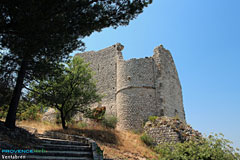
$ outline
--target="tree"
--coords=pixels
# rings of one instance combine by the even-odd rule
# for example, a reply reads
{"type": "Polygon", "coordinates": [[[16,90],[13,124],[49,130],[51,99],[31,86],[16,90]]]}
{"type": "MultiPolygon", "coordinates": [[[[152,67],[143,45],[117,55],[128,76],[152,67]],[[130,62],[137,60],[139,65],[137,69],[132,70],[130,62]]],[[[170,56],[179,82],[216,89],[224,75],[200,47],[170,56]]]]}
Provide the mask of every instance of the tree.
{"type": "Polygon", "coordinates": [[[87,108],[89,104],[99,101],[102,97],[96,93],[96,86],[92,78],[92,74],[91,70],[88,66],[88,64],[84,63],[82,58],[76,57],[69,63],[68,63],[66,67],[63,66],[64,69],[60,70],[56,70],[55,75],[47,78],[49,79],[40,81],[40,83],[36,83],[32,85],[33,92],[38,102],[42,102],[44,104],[56,108],[60,112],[62,124],[63,129],[66,129],[66,120],[70,120],[71,116],[72,116],[77,112],[84,112],[87,108]]]}
{"type": "Polygon", "coordinates": [[[2,107],[4,105],[8,104],[10,100],[12,92],[11,88],[9,88],[8,84],[5,83],[7,82],[0,81],[0,107],[2,107]]]}
{"type": "Polygon", "coordinates": [[[66,61],[69,53],[78,48],[83,49],[84,45],[81,40],[95,31],[101,31],[101,29],[112,26],[112,27],[116,28],[121,25],[128,25],[129,21],[133,19],[139,14],[143,12],[143,8],[148,6],[151,2],[151,0],[70,0],[43,0],[39,1],[29,0],[1,0],[0,5],[0,50],[7,49],[8,52],[4,54],[2,68],[11,68],[17,76],[15,81],[15,85],[8,113],[5,124],[9,128],[15,128],[16,112],[23,86],[33,79],[40,79],[49,74],[57,67],[57,62],[66,61]]]}
{"type": "MultiPolygon", "coordinates": [[[[12,75],[5,71],[4,73],[0,68],[0,107],[4,107],[2,106],[9,104],[10,98],[11,100],[12,88],[12,82],[13,84],[12,78],[13,80],[12,75]]],[[[0,65],[2,65],[1,63],[2,59],[2,55],[0,55],[0,65]]]]}

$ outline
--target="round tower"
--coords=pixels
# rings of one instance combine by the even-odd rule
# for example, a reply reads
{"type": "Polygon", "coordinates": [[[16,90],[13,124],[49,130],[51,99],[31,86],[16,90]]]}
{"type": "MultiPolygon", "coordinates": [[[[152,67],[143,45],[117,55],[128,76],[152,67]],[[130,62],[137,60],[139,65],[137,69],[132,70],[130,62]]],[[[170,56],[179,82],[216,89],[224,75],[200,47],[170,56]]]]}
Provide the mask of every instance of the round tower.
{"type": "Polygon", "coordinates": [[[154,70],[153,59],[151,58],[132,59],[125,62],[121,57],[117,63],[117,87],[116,98],[117,114],[118,122],[117,129],[141,129],[143,125],[144,121],[146,121],[149,116],[153,115],[156,111],[155,97],[155,93],[154,80],[155,82],[154,74],[154,70]]]}

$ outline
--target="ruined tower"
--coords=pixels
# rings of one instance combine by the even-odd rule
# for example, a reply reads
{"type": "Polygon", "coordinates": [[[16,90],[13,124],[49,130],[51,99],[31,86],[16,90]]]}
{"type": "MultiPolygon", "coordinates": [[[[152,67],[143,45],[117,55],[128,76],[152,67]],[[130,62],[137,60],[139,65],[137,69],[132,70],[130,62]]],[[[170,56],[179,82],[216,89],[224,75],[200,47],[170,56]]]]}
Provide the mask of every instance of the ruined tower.
{"type": "MultiPolygon", "coordinates": [[[[154,49],[154,55],[151,57],[136,59],[124,60],[121,51],[124,47],[118,43],[117,44],[102,50],[96,52],[92,51],[78,54],[76,55],[84,58],[85,62],[89,62],[91,67],[95,73],[94,77],[97,81],[98,92],[104,95],[101,104],[107,107],[106,114],[116,116],[118,120],[117,129],[141,129],[144,123],[148,118],[150,116],[166,116],[173,117],[177,115],[182,121],[185,121],[185,114],[183,106],[181,86],[173,59],[169,51],[164,49],[162,45],[159,46],[154,49]]],[[[93,108],[100,104],[92,104],[93,108]]]]}

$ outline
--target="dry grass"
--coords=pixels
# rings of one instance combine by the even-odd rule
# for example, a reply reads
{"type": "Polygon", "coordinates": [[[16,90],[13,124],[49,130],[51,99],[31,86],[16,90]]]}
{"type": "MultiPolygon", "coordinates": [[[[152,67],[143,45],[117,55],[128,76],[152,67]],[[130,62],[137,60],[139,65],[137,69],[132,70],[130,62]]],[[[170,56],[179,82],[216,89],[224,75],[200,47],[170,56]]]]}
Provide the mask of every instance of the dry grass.
{"type": "Polygon", "coordinates": [[[156,160],[156,155],[153,153],[151,149],[149,149],[145,144],[144,145],[140,139],[140,135],[135,134],[130,132],[122,131],[116,131],[116,135],[118,138],[119,144],[117,145],[110,145],[103,143],[99,143],[99,144],[104,152],[105,157],[112,158],[116,158],[137,160],[143,158],[153,159],[155,158],[156,160]]]}
{"type": "Polygon", "coordinates": [[[38,133],[42,134],[43,133],[46,131],[53,130],[61,129],[61,126],[59,125],[54,124],[47,122],[30,121],[29,121],[17,121],[16,124],[18,126],[23,126],[35,128],[37,129],[38,133]]]}
{"type": "Polygon", "coordinates": [[[125,160],[126,159],[130,160],[149,159],[157,159],[157,158],[154,152],[143,143],[140,139],[140,135],[125,131],[119,131],[112,129],[108,129],[96,124],[84,128],[80,128],[76,125],[70,126],[69,129],[65,130],[61,129],[61,126],[48,123],[39,122],[31,121],[21,121],[23,122],[18,122],[18,125],[26,126],[35,128],[37,129],[39,133],[43,133],[45,131],[55,131],[64,133],[85,136],[94,139],[98,144],[103,151],[104,155],[106,158],[117,159],[121,159],[125,160]]]}

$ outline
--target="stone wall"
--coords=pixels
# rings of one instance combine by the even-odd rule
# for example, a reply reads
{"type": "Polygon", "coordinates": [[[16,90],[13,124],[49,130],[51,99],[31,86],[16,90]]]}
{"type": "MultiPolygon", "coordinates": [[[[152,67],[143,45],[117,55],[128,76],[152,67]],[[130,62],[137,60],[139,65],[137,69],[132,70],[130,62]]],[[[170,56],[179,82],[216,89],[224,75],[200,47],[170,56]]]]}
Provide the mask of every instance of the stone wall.
{"type": "MultiPolygon", "coordinates": [[[[143,127],[143,123],[147,120],[149,116],[168,116],[173,117],[177,115],[183,121],[185,121],[185,116],[182,99],[182,92],[180,83],[174,62],[170,53],[168,50],[164,49],[162,45],[154,49],[154,55],[148,58],[132,59],[125,61],[123,58],[121,51],[124,47],[118,43],[117,44],[102,50],[95,52],[93,51],[77,54],[84,58],[85,62],[89,62],[91,67],[95,73],[94,77],[97,81],[98,92],[105,95],[101,105],[106,106],[106,114],[117,116],[118,120],[117,129],[140,129],[143,127]]],[[[99,104],[92,104],[93,108],[99,106],[99,104]]]]}
{"type": "Polygon", "coordinates": [[[117,91],[116,95],[117,99],[117,117],[120,123],[118,123],[118,128],[123,129],[137,129],[142,128],[143,124],[148,118],[150,116],[156,112],[155,103],[154,105],[155,99],[154,75],[153,62],[153,58],[142,58],[140,59],[133,59],[126,61],[119,59],[117,66],[117,91]]]}
{"type": "Polygon", "coordinates": [[[185,114],[183,105],[182,90],[175,64],[172,57],[170,52],[167,50],[161,45],[154,49],[154,54],[153,56],[155,64],[156,72],[155,71],[156,80],[155,84],[156,90],[156,97],[157,105],[160,110],[161,111],[158,111],[159,115],[157,116],[160,116],[165,115],[170,117],[179,116],[179,118],[183,121],[185,121],[185,114]]]}
{"type": "Polygon", "coordinates": [[[106,48],[96,52],[93,51],[81,53],[82,54],[78,54],[75,56],[79,56],[83,57],[85,62],[90,63],[90,66],[94,72],[94,77],[93,77],[96,81],[98,92],[99,94],[104,95],[101,104],[92,104],[92,107],[103,106],[107,106],[106,113],[109,114],[116,116],[117,115],[116,110],[116,100],[115,96],[116,88],[116,81],[117,77],[116,72],[118,53],[119,55],[119,50],[124,49],[119,45],[113,45],[113,46],[106,48]]]}
{"type": "Polygon", "coordinates": [[[192,139],[196,140],[202,137],[201,133],[195,130],[189,125],[176,118],[164,117],[166,116],[162,117],[159,117],[150,121],[146,122],[144,129],[145,133],[152,138],[153,138],[154,142],[155,145],[165,143],[170,143],[183,142],[192,139]]]}

